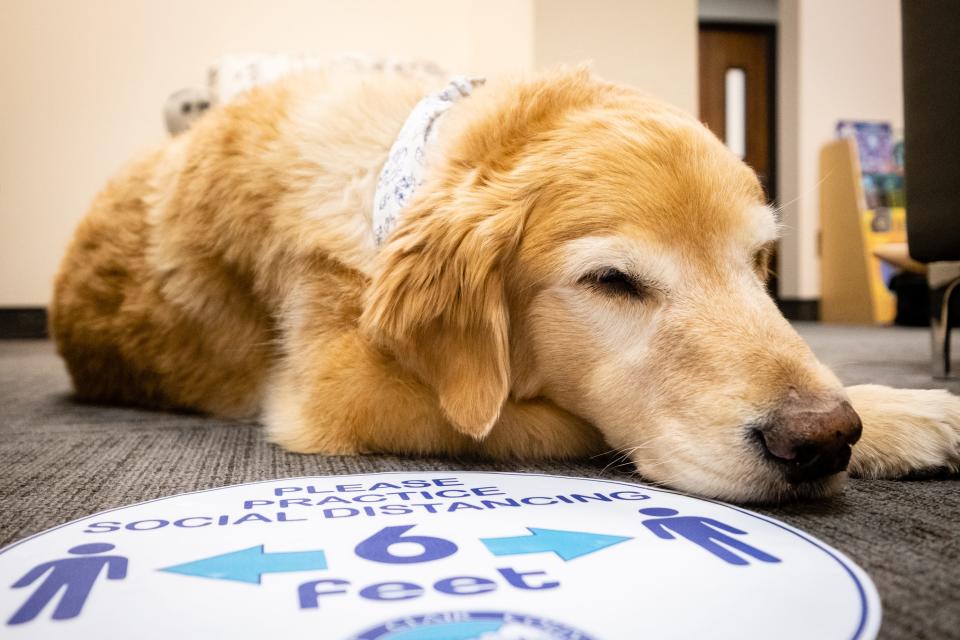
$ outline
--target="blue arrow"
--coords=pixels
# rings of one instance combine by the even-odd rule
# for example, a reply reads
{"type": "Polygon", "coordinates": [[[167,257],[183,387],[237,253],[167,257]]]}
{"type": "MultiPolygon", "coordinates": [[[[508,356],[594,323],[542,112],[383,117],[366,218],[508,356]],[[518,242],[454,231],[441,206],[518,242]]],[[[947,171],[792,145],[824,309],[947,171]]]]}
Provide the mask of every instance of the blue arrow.
{"type": "Polygon", "coordinates": [[[532,535],[500,538],[484,538],[480,540],[494,555],[499,556],[546,552],[554,552],[565,562],[631,539],[627,537],[581,532],[534,528],[528,528],[532,535]]]}
{"type": "Polygon", "coordinates": [[[270,573],[310,571],[327,569],[325,553],[321,550],[294,552],[266,553],[262,544],[244,549],[159,569],[161,571],[191,576],[260,584],[261,574],[270,573]]]}

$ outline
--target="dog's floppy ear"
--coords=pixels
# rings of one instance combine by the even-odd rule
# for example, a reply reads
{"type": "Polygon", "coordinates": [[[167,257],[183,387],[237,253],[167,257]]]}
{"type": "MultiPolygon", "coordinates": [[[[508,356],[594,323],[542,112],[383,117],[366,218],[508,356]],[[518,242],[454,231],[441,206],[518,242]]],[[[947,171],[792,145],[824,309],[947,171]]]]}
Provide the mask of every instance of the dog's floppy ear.
{"type": "Polygon", "coordinates": [[[523,223],[518,204],[497,205],[476,189],[444,189],[448,195],[425,194],[404,213],[404,220],[383,249],[360,322],[364,332],[394,353],[401,363],[436,391],[443,412],[458,430],[479,440],[485,437],[496,422],[509,391],[510,380],[508,320],[502,273],[505,261],[518,241],[523,223]]]}

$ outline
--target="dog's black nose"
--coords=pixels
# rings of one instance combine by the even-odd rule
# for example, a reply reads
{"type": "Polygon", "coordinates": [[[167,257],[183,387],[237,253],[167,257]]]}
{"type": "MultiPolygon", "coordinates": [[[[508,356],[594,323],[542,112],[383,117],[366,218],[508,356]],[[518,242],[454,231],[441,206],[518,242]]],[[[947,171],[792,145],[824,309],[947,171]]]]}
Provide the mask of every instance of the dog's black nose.
{"type": "Polygon", "coordinates": [[[805,410],[795,407],[777,412],[765,423],[755,430],[755,434],[767,457],[780,466],[789,482],[793,484],[812,481],[843,471],[849,462],[851,454],[851,447],[860,437],[862,429],[860,418],[848,402],[844,401],[823,410],[805,410]]]}

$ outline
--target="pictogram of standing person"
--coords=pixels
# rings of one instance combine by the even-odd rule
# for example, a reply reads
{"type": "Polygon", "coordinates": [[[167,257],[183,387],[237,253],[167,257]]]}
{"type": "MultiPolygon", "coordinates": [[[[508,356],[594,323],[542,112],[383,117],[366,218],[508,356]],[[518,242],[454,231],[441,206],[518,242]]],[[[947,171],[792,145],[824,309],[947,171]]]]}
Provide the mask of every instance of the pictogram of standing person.
{"type": "Polygon", "coordinates": [[[659,538],[671,540],[676,538],[674,534],[692,542],[730,564],[737,565],[748,565],[750,561],[727,549],[731,548],[762,562],[771,563],[779,563],[780,559],[729,535],[746,535],[746,532],[710,518],[695,516],[679,516],[678,511],[668,508],[651,507],[639,510],[641,514],[653,516],[642,523],[659,538]]]}
{"type": "Polygon", "coordinates": [[[49,561],[36,566],[13,584],[11,588],[22,588],[28,586],[46,574],[40,585],[20,608],[8,621],[8,625],[22,624],[35,619],[45,606],[63,589],[63,593],[52,614],[53,620],[63,620],[73,618],[79,615],[89,594],[103,569],[107,568],[107,580],[121,580],[127,576],[128,559],[118,555],[97,555],[113,550],[115,545],[104,543],[79,544],[67,551],[77,557],[70,557],[49,561]]]}

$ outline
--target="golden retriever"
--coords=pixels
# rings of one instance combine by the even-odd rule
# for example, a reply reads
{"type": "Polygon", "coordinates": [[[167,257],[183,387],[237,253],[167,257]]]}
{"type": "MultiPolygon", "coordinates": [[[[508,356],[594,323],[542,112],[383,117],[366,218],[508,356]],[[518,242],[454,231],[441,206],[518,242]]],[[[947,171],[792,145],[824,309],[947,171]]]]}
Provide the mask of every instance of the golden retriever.
{"type": "Polygon", "coordinates": [[[489,83],[446,113],[430,155],[429,172],[385,246],[378,248],[371,231],[372,194],[389,148],[413,106],[433,88],[424,80],[393,74],[318,72],[291,77],[211,111],[186,133],[128,166],[98,196],[71,243],[56,282],[50,327],[81,399],[183,409],[230,417],[261,415],[271,439],[292,451],[330,454],[391,453],[502,458],[587,458],[613,449],[627,456],[645,479],[697,494],[737,501],[766,501],[834,493],[847,475],[894,477],[918,470],[957,467],[960,455],[960,400],[944,391],[897,390],[873,386],[843,388],[781,316],[764,287],[767,259],[778,228],[755,174],[692,116],[627,87],[598,80],[582,68],[489,83]]]}

